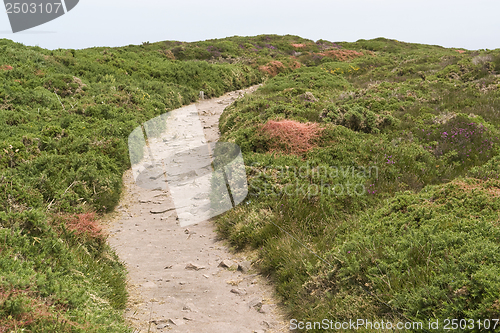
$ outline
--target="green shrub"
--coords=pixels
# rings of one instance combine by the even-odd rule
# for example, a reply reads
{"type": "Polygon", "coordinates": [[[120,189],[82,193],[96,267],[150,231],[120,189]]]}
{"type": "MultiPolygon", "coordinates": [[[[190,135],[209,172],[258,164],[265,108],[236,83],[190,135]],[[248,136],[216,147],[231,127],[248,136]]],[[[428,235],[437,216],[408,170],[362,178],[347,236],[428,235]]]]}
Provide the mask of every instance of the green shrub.
{"type": "Polygon", "coordinates": [[[367,133],[377,133],[385,127],[391,126],[396,124],[398,121],[389,115],[378,115],[370,110],[358,105],[348,106],[339,109],[333,105],[329,105],[323,113],[324,120],[332,123],[341,125],[356,131],[361,131],[367,133]]]}

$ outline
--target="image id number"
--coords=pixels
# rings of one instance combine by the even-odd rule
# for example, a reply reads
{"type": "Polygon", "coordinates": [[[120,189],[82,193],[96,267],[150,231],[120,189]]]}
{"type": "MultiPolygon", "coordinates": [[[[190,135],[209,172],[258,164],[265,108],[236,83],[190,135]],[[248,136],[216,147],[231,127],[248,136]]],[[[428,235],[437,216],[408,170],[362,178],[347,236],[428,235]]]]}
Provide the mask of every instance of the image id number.
{"type": "Polygon", "coordinates": [[[16,13],[33,13],[31,14],[38,13],[58,13],[62,3],[49,3],[43,4],[29,3],[6,3],[6,9],[8,14],[16,13]]]}

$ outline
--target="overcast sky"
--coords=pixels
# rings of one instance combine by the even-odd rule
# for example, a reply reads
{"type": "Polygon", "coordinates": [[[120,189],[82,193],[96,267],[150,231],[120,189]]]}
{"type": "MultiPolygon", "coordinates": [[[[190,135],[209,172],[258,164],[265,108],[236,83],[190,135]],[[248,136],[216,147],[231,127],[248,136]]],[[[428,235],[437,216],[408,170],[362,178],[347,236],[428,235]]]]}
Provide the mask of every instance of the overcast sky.
{"type": "Polygon", "coordinates": [[[37,45],[47,49],[68,48],[80,49],[95,46],[119,46],[166,40],[195,41],[238,35],[247,36],[262,34],[291,34],[314,40],[323,39],[331,41],[352,41],[382,37],[403,41],[473,49],[491,49],[500,48],[500,0],[453,1],[427,0],[329,0],[312,0],[306,1],[286,0],[253,0],[249,1],[227,0],[178,0],[174,1],[146,0],[80,0],[79,4],[65,15],[45,24],[26,31],[13,34],[5,10],[0,15],[0,38],[6,38],[28,45],[37,45]]]}

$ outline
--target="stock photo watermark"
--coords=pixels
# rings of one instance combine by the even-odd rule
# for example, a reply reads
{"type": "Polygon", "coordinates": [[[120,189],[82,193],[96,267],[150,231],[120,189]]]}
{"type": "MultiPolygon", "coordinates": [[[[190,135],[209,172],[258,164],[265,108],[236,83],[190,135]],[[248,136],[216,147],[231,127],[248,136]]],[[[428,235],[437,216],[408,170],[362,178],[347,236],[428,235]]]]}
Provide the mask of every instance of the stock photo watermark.
{"type": "Polygon", "coordinates": [[[294,319],[290,319],[290,330],[316,330],[320,329],[333,331],[358,330],[399,330],[424,331],[441,330],[449,331],[463,330],[496,330],[499,326],[500,319],[465,319],[467,318],[455,319],[450,318],[442,319],[433,319],[426,321],[398,321],[394,322],[381,320],[357,319],[352,319],[341,321],[336,321],[324,318],[320,321],[301,321],[294,319]]]}
{"type": "Polygon", "coordinates": [[[13,33],[15,33],[29,29],[43,24],[53,20],[65,14],[74,8],[78,4],[79,0],[28,0],[24,1],[14,0],[4,0],[5,7],[13,33]]]}
{"type": "Polygon", "coordinates": [[[240,203],[246,198],[248,190],[245,167],[240,149],[236,144],[223,142],[208,143],[205,137],[202,124],[195,104],[168,112],[150,120],[139,126],[129,135],[128,145],[134,180],[138,186],[148,189],[168,191],[172,198],[180,226],[185,226],[198,223],[228,211],[240,203]]]}
{"type": "MultiPolygon", "coordinates": [[[[250,196],[268,195],[313,197],[326,195],[331,196],[360,196],[368,194],[373,194],[377,191],[372,188],[373,184],[365,185],[369,179],[378,179],[379,171],[378,166],[323,166],[311,167],[308,163],[307,165],[298,167],[294,166],[265,166],[261,168],[256,178],[265,178],[266,175],[271,175],[279,184],[278,186],[273,182],[251,182],[249,186],[251,190],[250,196]],[[316,182],[310,182],[309,179],[316,179],[316,182]]],[[[249,165],[254,168],[256,163],[249,165]]]]}

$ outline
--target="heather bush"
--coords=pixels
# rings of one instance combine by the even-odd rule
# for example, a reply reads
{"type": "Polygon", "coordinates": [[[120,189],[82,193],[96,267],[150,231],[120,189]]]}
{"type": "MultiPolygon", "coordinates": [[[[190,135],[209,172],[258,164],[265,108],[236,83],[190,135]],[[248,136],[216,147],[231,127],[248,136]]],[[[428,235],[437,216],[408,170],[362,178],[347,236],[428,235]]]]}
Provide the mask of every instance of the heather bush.
{"type": "Polygon", "coordinates": [[[322,116],[323,120],[329,122],[347,127],[355,131],[361,131],[367,133],[378,133],[381,129],[395,125],[397,122],[391,115],[378,115],[372,111],[358,105],[348,106],[341,108],[337,108],[333,105],[329,105],[324,112],[322,116]]]}

